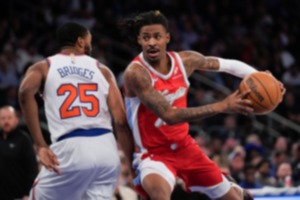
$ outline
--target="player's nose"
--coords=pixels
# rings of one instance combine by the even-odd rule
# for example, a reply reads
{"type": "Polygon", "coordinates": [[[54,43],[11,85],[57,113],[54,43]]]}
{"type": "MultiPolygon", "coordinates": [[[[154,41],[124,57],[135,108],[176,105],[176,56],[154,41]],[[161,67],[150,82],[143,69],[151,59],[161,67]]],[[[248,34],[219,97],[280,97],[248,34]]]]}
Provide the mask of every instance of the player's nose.
{"type": "Polygon", "coordinates": [[[148,42],[148,43],[150,46],[154,46],[156,43],[156,39],[152,37],[151,37],[148,42]]]}

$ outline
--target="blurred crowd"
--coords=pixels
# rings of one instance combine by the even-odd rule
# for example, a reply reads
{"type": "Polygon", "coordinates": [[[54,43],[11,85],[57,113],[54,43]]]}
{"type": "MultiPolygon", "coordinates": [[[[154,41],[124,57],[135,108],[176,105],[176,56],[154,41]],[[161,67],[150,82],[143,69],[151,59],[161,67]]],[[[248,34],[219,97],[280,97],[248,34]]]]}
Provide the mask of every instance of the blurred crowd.
{"type": "MultiPolygon", "coordinates": [[[[139,51],[132,41],[121,35],[122,31],[117,28],[118,21],[132,13],[155,9],[161,10],[169,20],[171,36],[170,50],[193,50],[198,51],[205,55],[210,55],[241,60],[253,66],[259,70],[269,70],[276,78],[284,83],[287,91],[283,101],[275,111],[292,122],[300,124],[300,93],[300,51],[296,51],[300,44],[300,16],[300,1],[296,0],[192,0],[150,0],[146,1],[130,0],[123,1],[119,0],[108,1],[86,0],[13,0],[0,2],[0,106],[11,105],[19,112],[19,107],[17,95],[18,87],[24,73],[31,64],[55,53],[58,49],[55,40],[55,31],[59,26],[68,21],[75,21],[81,23],[91,30],[93,37],[93,57],[109,66],[118,78],[120,86],[122,85],[122,72],[128,63],[139,51]]],[[[280,133],[275,137],[268,133],[269,129],[257,130],[253,125],[253,117],[245,117],[238,115],[220,115],[192,124],[202,128],[190,130],[191,134],[207,154],[219,165],[221,169],[229,173],[245,188],[260,188],[267,185],[277,187],[299,185],[300,181],[300,148],[299,131],[291,130],[284,124],[274,123],[272,127],[280,133]]],[[[220,92],[192,79],[191,87],[195,89],[189,96],[189,106],[204,105],[224,97],[220,92]]],[[[200,74],[207,77],[216,83],[224,86],[233,91],[238,87],[240,80],[227,74],[201,72],[200,74]]],[[[128,181],[129,169],[124,169],[120,185],[129,185],[128,181]]],[[[43,101],[38,97],[41,115],[41,123],[47,123],[43,114],[43,101]]],[[[257,116],[254,120],[261,120],[264,124],[268,118],[257,116]]],[[[49,137],[46,126],[43,126],[45,137],[49,137]]],[[[20,125],[26,131],[22,118],[20,125]]],[[[184,187],[179,179],[177,183],[184,187]]]]}

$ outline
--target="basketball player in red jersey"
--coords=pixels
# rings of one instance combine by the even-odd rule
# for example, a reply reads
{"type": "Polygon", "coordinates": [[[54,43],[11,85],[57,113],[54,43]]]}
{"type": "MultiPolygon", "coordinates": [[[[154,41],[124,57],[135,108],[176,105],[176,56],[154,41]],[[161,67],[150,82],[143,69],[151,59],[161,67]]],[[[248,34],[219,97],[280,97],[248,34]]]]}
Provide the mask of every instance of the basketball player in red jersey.
{"type": "Polygon", "coordinates": [[[137,164],[138,177],[134,181],[140,193],[145,192],[153,200],[169,200],[175,184],[175,177],[179,177],[184,180],[189,191],[197,191],[207,194],[211,199],[232,200],[243,200],[243,193],[242,189],[228,181],[222,174],[218,167],[204,154],[200,148],[188,134],[189,127],[188,122],[205,118],[221,113],[239,113],[247,115],[253,112],[250,101],[244,98],[250,91],[242,93],[235,92],[220,102],[198,107],[186,108],[187,93],[189,85],[188,78],[195,70],[206,70],[229,73],[235,76],[242,78],[256,70],[243,62],[213,57],[206,57],[199,53],[192,51],[170,52],[166,51],[170,38],[167,19],[160,11],[150,11],[138,15],[132,18],[127,18],[120,24],[122,29],[134,34],[138,44],[142,47],[142,51],[128,66],[124,73],[125,81],[125,97],[128,120],[141,155],[133,164],[137,164]]]}

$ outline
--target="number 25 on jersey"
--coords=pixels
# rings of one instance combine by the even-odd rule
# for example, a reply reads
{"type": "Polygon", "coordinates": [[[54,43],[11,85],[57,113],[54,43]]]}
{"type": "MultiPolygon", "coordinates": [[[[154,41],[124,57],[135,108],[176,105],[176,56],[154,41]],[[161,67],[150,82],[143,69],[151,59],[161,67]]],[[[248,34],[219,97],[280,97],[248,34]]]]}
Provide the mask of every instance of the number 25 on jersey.
{"type": "Polygon", "coordinates": [[[89,117],[95,117],[99,112],[99,102],[98,98],[94,95],[90,94],[87,94],[87,92],[92,91],[97,91],[98,89],[98,85],[94,83],[90,83],[86,84],[84,83],[80,83],[76,86],[73,84],[69,83],[67,84],[63,84],[57,89],[57,93],[60,97],[66,94],[68,95],[60,107],[59,111],[61,119],[65,119],[75,117],[81,116],[83,111],[83,114],[89,117]],[[80,106],[72,105],[76,99],[77,97],[81,103],[89,103],[91,108],[90,109],[84,106],[80,106]]]}

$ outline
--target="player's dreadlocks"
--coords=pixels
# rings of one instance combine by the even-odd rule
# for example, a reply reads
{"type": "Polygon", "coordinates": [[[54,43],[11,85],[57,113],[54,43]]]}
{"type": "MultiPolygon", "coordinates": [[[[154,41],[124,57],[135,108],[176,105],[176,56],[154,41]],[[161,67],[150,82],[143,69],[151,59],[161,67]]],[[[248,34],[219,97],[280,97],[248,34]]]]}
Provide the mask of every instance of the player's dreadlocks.
{"type": "Polygon", "coordinates": [[[120,22],[119,23],[119,27],[125,36],[129,37],[129,39],[136,41],[136,39],[140,31],[140,30],[143,26],[150,25],[159,24],[163,26],[168,33],[169,31],[169,27],[167,18],[158,10],[153,10],[155,11],[150,11],[141,13],[133,16],[134,17],[129,17],[124,19],[120,22]]]}

